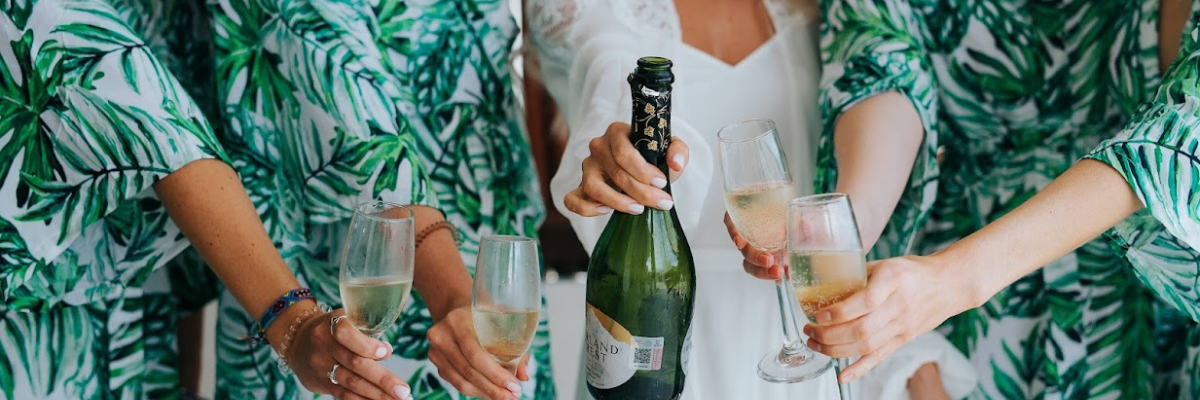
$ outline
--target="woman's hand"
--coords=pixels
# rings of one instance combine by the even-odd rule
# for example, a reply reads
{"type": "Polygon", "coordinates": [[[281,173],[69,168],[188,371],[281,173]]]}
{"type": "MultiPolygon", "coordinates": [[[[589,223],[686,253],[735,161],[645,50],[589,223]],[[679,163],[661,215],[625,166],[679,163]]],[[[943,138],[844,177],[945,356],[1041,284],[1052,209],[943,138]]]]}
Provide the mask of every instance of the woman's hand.
{"type": "MultiPolygon", "coordinates": [[[[585,217],[607,214],[613,210],[634,214],[641,214],[647,206],[668,210],[674,206],[672,198],[663,189],[668,183],[666,176],[653,165],[646,162],[630,141],[630,124],[615,121],[608,128],[605,134],[592,140],[589,146],[591,154],[582,162],[583,176],[580,186],[566,195],[564,205],[568,210],[585,217]]],[[[673,182],[686,165],[689,157],[688,145],[678,138],[673,138],[667,152],[668,162],[671,174],[670,178],[673,182]]]]}
{"type": "Polygon", "coordinates": [[[783,274],[783,266],[776,262],[776,258],[769,253],[757,249],[749,244],[747,240],[741,236],[728,213],[726,213],[724,219],[728,234],[735,245],[744,256],[743,265],[745,272],[759,279],[772,280],[776,280],[782,278],[783,274]]]}
{"type": "Polygon", "coordinates": [[[330,394],[339,399],[346,400],[376,399],[406,400],[411,398],[410,389],[404,381],[379,364],[378,360],[383,360],[391,355],[392,349],[386,343],[371,338],[360,332],[345,318],[342,309],[330,313],[313,317],[304,322],[299,330],[300,334],[295,338],[288,357],[289,364],[304,386],[315,393],[330,394]],[[330,370],[334,370],[335,384],[329,377],[330,370]]]}
{"type": "Polygon", "coordinates": [[[859,360],[842,372],[840,382],[849,382],[863,375],[903,345],[919,335],[931,331],[950,317],[980,304],[964,282],[967,278],[954,273],[936,255],[928,257],[902,257],[868,263],[869,274],[867,287],[843,301],[817,312],[815,324],[806,325],[803,332],[810,337],[807,345],[814,350],[835,358],[862,356],[859,360]]]}
{"type": "Polygon", "coordinates": [[[454,309],[428,331],[427,336],[430,344],[429,359],[438,369],[439,375],[454,386],[462,394],[473,397],[489,398],[495,400],[515,400],[522,394],[517,378],[524,381],[529,379],[525,366],[528,361],[528,352],[522,361],[515,376],[503,367],[486,352],[479,343],[475,331],[470,306],[463,306],[454,309]]]}

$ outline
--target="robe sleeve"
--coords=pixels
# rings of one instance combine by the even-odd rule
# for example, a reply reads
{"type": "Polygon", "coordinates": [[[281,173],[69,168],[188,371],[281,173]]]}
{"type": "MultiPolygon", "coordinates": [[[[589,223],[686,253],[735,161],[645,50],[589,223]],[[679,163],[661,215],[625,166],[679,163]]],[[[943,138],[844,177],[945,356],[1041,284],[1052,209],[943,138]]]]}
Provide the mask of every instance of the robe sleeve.
{"type": "MultiPolygon", "coordinates": [[[[568,218],[585,249],[590,253],[598,240],[609,217],[582,217],[566,209],[563,202],[566,194],[578,187],[582,179],[582,161],[591,154],[588,148],[590,140],[603,135],[612,122],[629,122],[631,118],[631,93],[626,79],[640,56],[670,51],[664,44],[631,34],[597,12],[584,8],[605,6],[591,2],[532,0],[525,5],[531,16],[529,28],[538,56],[543,82],[563,113],[568,126],[569,136],[559,168],[552,178],[550,187],[554,206],[568,218]]],[[[672,136],[686,142],[692,155],[684,172],[672,186],[678,215],[685,230],[694,228],[700,220],[702,208],[715,172],[715,159],[711,147],[688,121],[672,114],[672,136]]]]}
{"type": "Polygon", "coordinates": [[[839,118],[849,109],[863,100],[882,93],[896,92],[907,98],[917,110],[924,127],[924,137],[906,188],[882,236],[872,251],[872,258],[877,259],[905,255],[910,252],[919,230],[928,217],[937,193],[937,83],[922,38],[930,36],[922,18],[905,0],[826,0],[821,3],[823,22],[821,32],[823,72],[819,98],[823,123],[818,145],[817,172],[815,183],[817,193],[834,191],[837,180],[837,167],[834,150],[834,129],[839,118]]]}
{"type": "Polygon", "coordinates": [[[1107,164],[1121,174],[1146,207],[1142,210],[1118,224],[1109,234],[1117,251],[1129,260],[1137,276],[1161,298],[1200,322],[1200,292],[1196,282],[1200,275],[1200,47],[1197,43],[1198,31],[1194,30],[1183,38],[1180,55],[1167,71],[1156,95],[1140,107],[1128,125],[1113,138],[1102,143],[1086,157],[1107,164]]]}

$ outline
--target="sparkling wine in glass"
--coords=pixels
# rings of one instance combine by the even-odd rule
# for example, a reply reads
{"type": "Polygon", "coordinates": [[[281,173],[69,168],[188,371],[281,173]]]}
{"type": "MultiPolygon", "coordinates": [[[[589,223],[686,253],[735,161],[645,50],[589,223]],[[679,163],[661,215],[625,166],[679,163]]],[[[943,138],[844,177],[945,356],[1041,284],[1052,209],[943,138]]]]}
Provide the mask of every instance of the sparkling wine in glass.
{"type": "MultiPolygon", "coordinates": [[[[718,133],[720,158],[724,180],[726,207],[730,217],[740,233],[750,245],[775,257],[778,264],[787,264],[783,258],[787,243],[787,227],[788,203],[797,195],[788,170],[786,160],[774,122],[766,119],[753,119],[735,123],[722,128],[718,133]]],[[[765,356],[758,364],[759,377],[772,382],[800,382],[814,378],[828,371],[831,366],[830,359],[807,348],[799,333],[801,329],[797,304],[788,282],[791,271],[785,266],[783,277],[775,281],[776,290],[785,340],[781,349],[765,356]]]]}
{"type": "Polygon", "coordinates": [[[350,322],[363,333],[377,339],[396,322],[409,295],[413,280],[414,250],[414,215],[411,210],[401,205],[380,201],[372,201],[358,205],[351,220],[341,259],[339,281],[341,299],[350,322]]]}
{"type": "Polygon", "coordinates": [[[511,372],[515,373],[521,359],[528,350],[537,329],[541,294],[540,266],[537,242],[531,238],[515,236],[485,236],[481,241],[477,257],[472,312],[476,334],[480,344],[494,359],[511,372]]]}
{"type": "MultiPolygon", "coordinates": [[[[836,193],[807,196],[796,199],[789,204],[788,221],[788,245],[791,285],[802,310],[810,320],[815,320],[815,315],[819,310],[839,302],[864,289],[867,283],[867,276],[865,258],[858,229],[848,196],[836,193]]],[[[840,384],[841,400],[852,400],[848,385],[840,384]]],[[[840,357],[835,364],[839,374],[850,361],[840,357]]]]}

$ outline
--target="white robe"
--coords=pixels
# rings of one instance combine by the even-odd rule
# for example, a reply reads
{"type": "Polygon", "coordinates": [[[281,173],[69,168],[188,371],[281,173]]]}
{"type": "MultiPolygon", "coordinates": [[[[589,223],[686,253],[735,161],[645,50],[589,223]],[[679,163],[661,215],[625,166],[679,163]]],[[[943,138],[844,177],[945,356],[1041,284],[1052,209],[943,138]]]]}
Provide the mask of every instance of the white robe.
{"type": "MultiPolygon", "coordinates": [[[[811,193],[819,119],[817,92],[820,68],[815,19],[788,0],[765,0],[777,33],[734,67],[682,42],[677,15],[672,0],[526,0],[527,22],[540,64],[541,79],[565,115],[570,135],[560,167],[550,184],[554,205],[568,218],[589,254],[609,218],[583,218],[564,209],[563,196],[580,185],[582,160],[589,155],[588,141],[603,134],[610,122],[631,120],[631,98],[626,78],[640,56],[661,55],[674,61],[672,135],[690,145],[691,155],[688,166],[672,187],[678,213],[692,249],[697,271],[697,289],[691,358],[683,399],[839,399],[833,372],[812,381],[795,384],[768,383],[757,377],[757,362],[765,355],[780,348],[783,337],[773,284],[743,273],[740,254],[730,241],[723,223],[724,205],[715,149],[718,128],[740,119],[762,117],[776,121],[788,158],[790,171],[800,194],[811,193]]],[[[854,385],[856,399],[907,399],[906,381],[920,365],[936,361],[950,395],[961,399],[976,385],[976,376],[964,357],[938,334],[927,334],[908,344],[854,385]]],[[[581,380],[579,398],[588,397],[581,380]]]]}

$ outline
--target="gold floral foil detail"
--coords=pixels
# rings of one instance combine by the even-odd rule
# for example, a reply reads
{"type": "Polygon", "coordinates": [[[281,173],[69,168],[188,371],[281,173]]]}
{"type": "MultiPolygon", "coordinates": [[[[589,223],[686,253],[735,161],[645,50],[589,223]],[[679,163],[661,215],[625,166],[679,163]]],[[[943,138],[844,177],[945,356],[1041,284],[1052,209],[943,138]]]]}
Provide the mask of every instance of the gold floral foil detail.
{"type": "Polygon", "coordinates": [[[654,128],[650,126],[646,126],[643,132],[645,136],[654,136],[655,132],[654,128]]]}
{"type": "Polygon", "coordinates": [[[644,108],[644,112],[648,114],[654,114],[655,112],[655,107],[651,104],[647,103],[644,108]]]}
{"type": "Polygon", "coordinates": [[[667,127],[667,122],[665,118],[660,118],[658,124],[658,128],[663,129],[667,127]]]}
{"type": "Polygon", "coordinates": [[[658,141],[656,140],[652,140],[648,142],[647,148],[652,151],[658,151],[658,141]]]}

